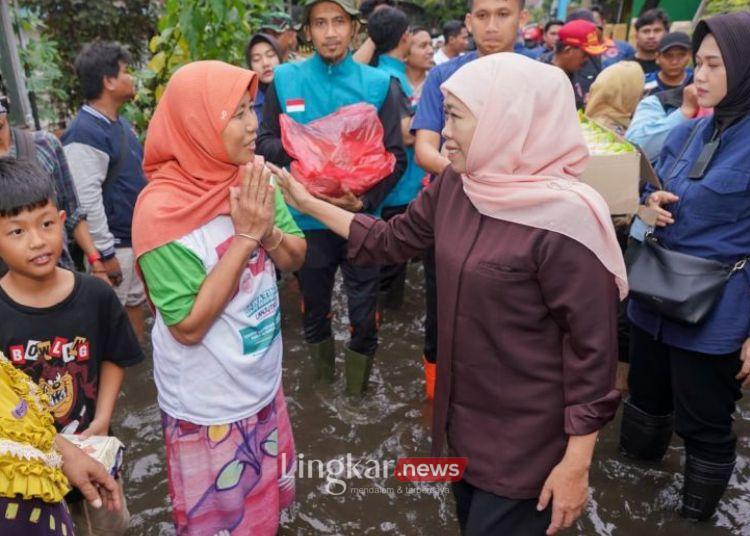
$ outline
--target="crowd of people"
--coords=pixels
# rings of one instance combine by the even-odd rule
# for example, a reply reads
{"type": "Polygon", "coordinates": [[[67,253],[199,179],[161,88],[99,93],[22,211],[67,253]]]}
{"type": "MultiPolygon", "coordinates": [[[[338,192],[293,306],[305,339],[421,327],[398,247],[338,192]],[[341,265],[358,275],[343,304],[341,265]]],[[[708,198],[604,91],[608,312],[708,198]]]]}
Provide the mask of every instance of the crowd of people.
{"type": "Polygon", "coordinates": [[[299,26],[284,12],[268,12],[246,46],[246,69],[219,61],[196,61],[183,66],[170,79],[149,124],[144,143],[120,111],[135,95],[130,53],[117,43],[97,42],[85,45],[74,63],[85,102],[61,137],[9,127],[10,100],[0,96],[0,530],[5,535],[123,534],[127,528],[126,483],[65,439],[64,435],[107,436],[127,369],[144,361],[145,316],[152,314],[153,365],[165,445],[168,486],[176,532],[187,535],[270,535],[278,532],[280,513],[295,501],[294,466],[295,446],[282,383],[283,351],[278,283],[284,271],[298,280],[305,338],[317,381],[332,383],[337,375],[333,296],[337,273],[342,279],[351,334],[342,349],[346,395],[356,402],[365,397],[378,349],[381,314],[402,305],[408,262],[422,261],[425,293],[424,349],[423,362],[426,397],[433,402],[432,454],[467,458],[466,472],[452,487],[461,534],[555,534],[575,524],[585,508],[597,435],[623,405],[619,449],[633,460],[661,461],[675,431],[686,445],[681,516],[707,522],[718,506],[736,465],[735,404],[750,381],[750,149],[750,11],[701,20],[691,35],[671,31],[666,12],[645,10],[635,22],[635,46],[608,37],[603,9],[580,9],[524,32],[528,16],[524,0],[470,0],[465,20],[445,22],[442,45],[387,0],[306,0],[299,26]],[[326,176],[306,177],[284,130],[290,120],[316,134],[344,128],[330,119],[351,106],[361,106],[377,124],[375,143],[389,170],[361,192],[343,183],[325,195],[313,187],[333,182],[326,176]],[[579,179],[590,157],[578,118],[582,114],[638,147],[655,171],[659,186],[643,178],[638,213],[613,216],[603,196],[579,179]],[[300,30],[313,48],[308,58],[297,50],[300,30]]]}

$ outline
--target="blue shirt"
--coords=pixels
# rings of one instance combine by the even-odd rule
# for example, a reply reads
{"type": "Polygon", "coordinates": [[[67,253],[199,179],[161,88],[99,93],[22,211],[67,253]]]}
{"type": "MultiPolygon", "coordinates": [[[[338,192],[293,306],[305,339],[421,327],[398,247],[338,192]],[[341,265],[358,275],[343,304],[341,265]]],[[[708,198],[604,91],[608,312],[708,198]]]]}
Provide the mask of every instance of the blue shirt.
{"type": "Polygon", "coordinates": [[[472,51],[435,67],[431,69],[424,83],[421,98],[411,128],[413,132],[419,130],[428,130],[440,133],[444,126],[444,97],[439,87],[464,65],[476,59],[478,55],[476,51],[472,51]]]}
{"type": "MultiPolygon", "coordinates": [[[[680,86],[669,86],[664,83],[658,75],[659,71],[648,73],[646,73],[645,78],[644,90],[649,96],[663,90],[673,89],[680,86]]],[[[685,77],[683,85],[692,79],[693,72],[692,68],[685,68],[685,77]]]]}
{"type": "Polygon", "coordinates": [[[543,54],[548,52],[552,52],[543,44],[531,49],[528,49],[526,55],[534,59],[539,60],[543,54]]]}
{"type": "Polygon", "coordinates": [[[625,134],[625,138],[639,146],[650,161],[654,162],[658,157],[670,132],[677,126],[688,121],[678,108],[667,112],[657,96],[653,95],[644,99],[639,103],[628,130],[625,134]]]}
{"type": "MultiPolygon", "coordinates": [[[[690,255],[711,259],[730,265],[750,254],[750,143],[750,117],[746,117],[721,133],[719,148],[702,179],[696,180],[688,178],[689,172],[704,146],[711,138],[714,128],[714,118],[704,118],[687,122],[676,127],[669,136],[661,154],[657,171],[664,189],[677,195],[680,200],[664,207],[674,215],[675,223],[656,230],[655,235],[665,247],[690,255]],[[694,127],[697,132],[690,144],[686,144],[694,127]]],[[[723,355],[738,351],[750,334],[750,266],[731,276],[716,304],[705,321],[697,327],[673,322],[655,313],[636,299],[631,299],[628,312],[633,323],[670,346],[713,355],[723,355]]],[[[646,195],[653,191],[653,187],[647,187],[646,195]]]]}
{"type": "Polygon", "coordinates": [[[514,46],[514,52],[523,55],[532,59],[538,59],[538,55],[533,51],[536,49],[531,49],[526,47],[523,42],[516,42],[514,46]]]}
{"type": "Polygon", "coordinates": [[[608,48],[601,57],[602,61],[602,67],[605,68],[621,61],[634,60],[636,51],[634,47],[625,41],[617,40],[607,40],[608,48]]]}

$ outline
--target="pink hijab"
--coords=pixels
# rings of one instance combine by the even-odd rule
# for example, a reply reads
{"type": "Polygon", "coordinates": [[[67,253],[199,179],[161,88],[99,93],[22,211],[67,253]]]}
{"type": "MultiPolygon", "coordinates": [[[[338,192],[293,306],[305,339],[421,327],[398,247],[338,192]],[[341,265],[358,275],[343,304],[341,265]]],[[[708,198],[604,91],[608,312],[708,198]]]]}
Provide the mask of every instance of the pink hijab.
{"type": "Polygon", "coordinates": [[[628,289],[625,265],[614,231],[607,204],[596,191],[578,179],[588,160],[588,152],[578,122],[572,87],[568,78],[559,68],[541,63],[515,53],[500,53],[487,56],[466,64],[441,86],[443,93],[450,92],[469,108],[479,121],[467,156],[467,172],[462,176],[464,191],[479,212],[490,217],[559,233],[577,241],[592,251],[606,268],[614,275],[621,299],[627,295],[628,289]]]}

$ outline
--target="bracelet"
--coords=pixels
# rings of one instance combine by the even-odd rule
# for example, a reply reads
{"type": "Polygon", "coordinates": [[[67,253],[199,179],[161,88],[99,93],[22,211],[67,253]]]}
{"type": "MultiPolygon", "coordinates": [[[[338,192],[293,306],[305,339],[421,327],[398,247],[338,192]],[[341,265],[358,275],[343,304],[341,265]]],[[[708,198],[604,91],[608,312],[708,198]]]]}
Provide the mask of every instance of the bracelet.
{"type": "Polygon", "coordinates": [[[87,260],[89,264],[90,265],[94,265],[93,264],[102,260],[102,258],[99,252],[97,251],[95,252],[87,255],[87,260]]]}
{"type": "Polygon", "coordinates": [[[276,244],[271,247],[267,247],[264,243],[263,246],[265,248],[266,252],[272,252],[278,249],[281,245],[284,239],[284,232],[280,229],[276,227],[274,227],[274,231],[278,231],[281,235],[279,239],[276,244]]]}
{"type": "Polygon", "coordinates": [[[235,233],[234,237],[242,237],[256,242],[256,246],[261,244],[261,240],[252,235],[243,233],[235,233]]]}

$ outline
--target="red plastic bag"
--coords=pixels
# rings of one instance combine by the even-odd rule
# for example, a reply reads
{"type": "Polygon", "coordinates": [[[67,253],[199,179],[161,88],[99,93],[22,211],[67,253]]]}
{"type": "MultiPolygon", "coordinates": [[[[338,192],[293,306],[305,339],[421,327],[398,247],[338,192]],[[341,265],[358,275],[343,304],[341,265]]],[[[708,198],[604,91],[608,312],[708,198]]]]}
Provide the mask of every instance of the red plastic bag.
{"type": "Polygon", "coordinates": [[[346,186],[356,195],[361,195],[392,173],[395,167],[395,157],[385,150],[383,142],[383,128],[375,107],[369,104],[361,103],[343,107],[332,114],[303,125],[284,114],[279,117],[283,147],[293,160],[290,173],[313,193],[339,198],[343,194],[342,185],[346,186]]]}

